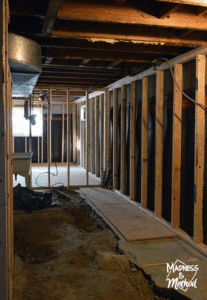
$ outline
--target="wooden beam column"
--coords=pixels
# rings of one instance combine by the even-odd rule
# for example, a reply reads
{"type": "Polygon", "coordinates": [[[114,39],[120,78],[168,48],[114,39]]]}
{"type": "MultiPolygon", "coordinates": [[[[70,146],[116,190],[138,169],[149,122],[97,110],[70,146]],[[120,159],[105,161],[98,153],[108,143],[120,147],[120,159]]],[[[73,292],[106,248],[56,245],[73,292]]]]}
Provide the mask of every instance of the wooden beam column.
{"type": "Polygon", "coordinates": [[[81,146],[80,137],[80,104],[77,104],[77,164],[80,165],[80,144],[81,146]]]}
{"type": "MultiPolygon", "coordinates": [[[[172,213],[171,218],[172,228],[180,228],[180,191],[181,169],[181,137],[182,115],[182,94],[174,83],[174,88],[173,111],[173,127],[172,150],[172,213]]],[[[182,89],[183,77],[183,68],[182,64],[175,64],[174,69],[174,73],[175,79],[179,87],[182,89]]]]}
{"type": "Polygon", "coordinates": [[[72,106],[72,110],[73,126],[73,162],[76,163],[77,161],[77,143],[76,128],[76,106],[74,103],[72,106]]]}
{"type": "Polygon", "coordinates": [[[105,93],[105,165],[107,160],[107,171],[108,171],[110,167],[109,154],[110,136],[110,109],[109,92],[106,88],[105,93]]]}
{"type": "Polygon", "coordinates": [[[147,148],[148,128],[148,77],[143,77],[142,82],[142,144],[141,149],[141,166],[142,170],[141,181],[141,204],[143,208],[147,208],[147,148]]]}
{"type": "Polygon", "coordinates": [[[104,94],[101,94],[100,99],[100,122],[101,120],[100,124],[101,128],[100,129],[100,169],[101,170],[100,175],[101,179],[102,177],[104,165],[104,94]]]}
{"type": "Polygon", "coordinates": [[[65,136],[64,129],[64,102],[62,105],[62,159],[61,160],[63,164],[64,161],[64,134],[65,136]]]}
{"type": "Polygon", "coordinates": [[[93,98],[91,98],[91,173],[94,174],[95,174],[95,99],[93,98]]]}
{"type": "MultiPolygon", "coordinates": [[[[41,143],[41,163],[43,163],[43,140],[44,142],[43,137],[43,132],[42,130],[41,143]]],[[[42,103],[42,120],[44,120],[44,107],[42,103]]]]}
{"type": "Polygon", "coordinates": [[[118,93],[117,89],[114,89],[114,94],[113,113],[113,188],[116,189],[118,188],[118,163],[117,159],[118,147],[118,93]]]}
{"type": "Polygon", "coordinates": [[[70,185],[70,145],[71,147],[70,142],[70,133],[71,129],[70,124],[70,90],[68,90],[67,108],[67,185],[69,189],[70,185]]]}
{"type": "Polygon", "coordinates": [[[88,91],[86,91],[86,147],[87,151],[86,156],[87,154],[86,163],[86,185],[89,185],[89,179],[90,161],[90,156],[91,148],[90,143],[91,145],[90,130],[90,101],[88,91]]]}
{"type": "Polygon", "coordinates": [[[47,155],[48,171],[48,186],[50,189],[50,171],[51,155],[51,91],[52,90],[48,89],[48,98],[47,115],[47,155]]]}
{"type": "Polygon", "coordinates": [[[136,126],[136,108],[135,89],[135,82],[132,82],[131,85],[131,108],[130,115],[131,113],[130,124],[130,198],[131,200],[135,200],[135,152],[136,126]]]}
{"type": "Polygon", "coordinates": [[[121,193],[124,194],[126,193],[125,183],[126,181],[126,85],[123,85],[122,88],[122,92],[121,111],[121,193]]]}
{"type": "MultiPolygon", "coordinates": [[[[194,179],[195,197],[194,202],[195,200],[194,213],[194,243],[203,243],[203,193],[204,175],[205,153],[205,108],[195,104],[195,168],[194,179]]],[[[201,104],[205,104],[205,90],[206,56],[204,55],[198,55],[196,59],[196,81],[197,83],[195,101],[201,104]]]]}
{"type": "Polygon", "coordinates": [[[96,101],[95,99],[96,104],[95,111],[95,164],[96,176],[99,177],[100,175],[100,146],[99,129],[99,96],[96,96],[96,101]]]}
{"type": "Polygon", "coordinates": [[[162,179],[163,157],[163,99],[164,91],[163,93],[164,87],[164,72],[162,71],[158,71],[156,77],[156,113],[155,124],[156,128],[155,147],[155,216],[161,218],[162,216],[162,179]]]}

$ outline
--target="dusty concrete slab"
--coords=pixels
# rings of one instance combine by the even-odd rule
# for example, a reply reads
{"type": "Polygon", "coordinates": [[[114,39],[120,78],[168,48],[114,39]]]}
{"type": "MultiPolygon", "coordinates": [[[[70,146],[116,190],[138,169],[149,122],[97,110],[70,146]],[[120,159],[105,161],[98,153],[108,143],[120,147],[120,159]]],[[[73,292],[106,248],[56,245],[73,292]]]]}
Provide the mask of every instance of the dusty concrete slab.
{"type": "MultiPolygon", "coordinates": [[[[119,245],[120,250],[124,252],[132,262],[142,269],[145,274],[149,277],[158,290],[162,292],[166,297],[174,295],[175,299],[180,299],[181,293],[186,299],[201,300],[207,300],[207,258],[195,249],[183,241],[178,237],[174,233],[159,222],[151,217],[134,205],[120,195],[111,191],[96,188],[94,189],[81,189],[81,194],[96,211],[100,215],[101,215],[108,224],[120,238],[119,245]],[[196,273],[192,271],[185,271],[181,274],[188,282],[196,278],[196,288],[190,286],[187,290],[177,289],[174,286],[168,289],[168,282],[166,279],[168,275],[167,269],[167,265],[178,264],[182,266],[198,266],[198,270],[196,273]]],[[[171,272],[169,276],[170,280],[179,277],[179,272],[175,270],[175,273],[171,272]]]]}
{"type": "MultiPolygon", "coordinates": [[[[151,279],[158,289],[162,290],[168,297],[172,289],[168,289],[168,282],[166,279],[168,275],[167,268],[167,263],[170,265],[178,260],[187,265],[193,266],[198,265],[198,271],[195,276],[197,288],[190,287],[185,291],[179,288],[177,292],[191,299],[198,300],[207,300],[207,260],[204,256],[180,239],[178,238],[171,238],[167,239],[158,239],[147,241],[148,240],[131,243],[120,239],[119,245],[120,249],[128,256],[130,260],[141,268],[151,279]]],[[[184,277],[183,279],[191,280],[195,273],[190,271],[188,272],[181,272],[184,277]]],[[[179,276],[179,272],[173,273],[171,279],[179,276]]]]}

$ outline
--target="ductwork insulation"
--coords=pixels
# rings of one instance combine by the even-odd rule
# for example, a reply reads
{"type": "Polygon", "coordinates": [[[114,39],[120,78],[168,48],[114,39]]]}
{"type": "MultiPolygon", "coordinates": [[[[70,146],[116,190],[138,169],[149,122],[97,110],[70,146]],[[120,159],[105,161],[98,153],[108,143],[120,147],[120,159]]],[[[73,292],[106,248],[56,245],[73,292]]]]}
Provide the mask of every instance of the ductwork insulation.
{"type": "Polygon", "coordinates": [[[20,97],[27,98],[32,92],[41,72],[41,66],[42,60],[41,48],[36,42],[24,37],[15,34],[9,33],[9,63],[12,79],[12,97],[20,97]]]}

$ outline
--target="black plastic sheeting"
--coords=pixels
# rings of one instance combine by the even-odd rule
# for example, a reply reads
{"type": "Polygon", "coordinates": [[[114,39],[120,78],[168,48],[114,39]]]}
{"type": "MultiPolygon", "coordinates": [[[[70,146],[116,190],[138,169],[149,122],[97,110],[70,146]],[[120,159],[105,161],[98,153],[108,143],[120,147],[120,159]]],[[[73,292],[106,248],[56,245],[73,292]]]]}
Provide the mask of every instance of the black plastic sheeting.
{"type": "Polygon", "coordinates": [[[58,200],[57,202],[56,198],[53,198],[52,193],[48,192],[36,192],[26,187],[22,187],[19,183],[17,186],[13,188],[13,198],[14,210],[24,210],[28,212],[31,212],[35,210],[40,210],[46,208],[58,206],[58,200]]]}
{"type": "Polygon", "coordinates": [[[166,219],[167,221],[171,222],[171,206],[172,200],[171,202],[172,192],[172,144],[173,122],[173,95],[172,93],[170,94],[165,94],[164,96],[163,109],[163,171],[162,178],[163,182],[162,187],[162,217],[166,219]]]}
{"type": "MultiPolygon", "coordinates": [[[[185,100],[187,104],[185,105],[183,102],[182,115],[182,120],[181,153],[181,192],[180,215],[180,228],[186,232],[193,237],[194,217],[194,205],[195,197],[194,174],[194,161],[195,139],[195,107],[193,103],[188,100],[185,100]]],[[[194,99],[195,95],[195,91],[190,91],[186,90],[185,93],[194,99]]]]}
{"type": "Polygon", "coordinates": [[[126,170],[125,177],[126,181],[125,183],[125,187],[126,195],[130,195],[130,112],[131,104],[132,103],[128,102],[126,104],[126,153],[125,170],[126,170]]]}
{"type": "Polygon", "coordinates": [[[155,205],[155,97],[150,97],[152,98],[148,98],[148,135],[147,144],[148,142],[147,149],[147,156],[148,154],[147,163],[147,176],[148,180],[147,187],[147,208],[153,211],[154,211],[155,205]]]}
{"type": "Polygon", "coordinates": [[[121,104],[119,104],[118,107],[118,145],[117,150],[118,148],[117,156],[118,170],[117,174],[118,172],[118,176],[117,189],[119,189],[120,191],[121,185],[121,104]]]}
{"type": "Polygon", "coordinates": [[[112,172],[113,174],[113,107],[111,107],[110,112],[110,169],[112,172]]]}
{"type": "Polygon", "coordinates": [[[142,93],[142,82],[140,81],[141,82],[136,82],[136,114],[135,143],[135,201],[141,203],[141,149],[142,129],[142,105],[141,101],[142,93]]]}

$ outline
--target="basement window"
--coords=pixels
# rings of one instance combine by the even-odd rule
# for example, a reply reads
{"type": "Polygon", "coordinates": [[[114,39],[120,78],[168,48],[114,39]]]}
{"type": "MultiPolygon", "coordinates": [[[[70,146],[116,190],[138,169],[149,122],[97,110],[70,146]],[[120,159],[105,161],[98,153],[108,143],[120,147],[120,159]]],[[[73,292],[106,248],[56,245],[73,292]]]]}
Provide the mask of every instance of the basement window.
{"type": "Polygon", "coordinates": [[[86,105],[82,106],[81,107],[81,121],[86,121],[86,105]]]}
{"type": "MultiPolygon", "coordinates": [[[[30,128],[29,120],[24,119],[24,107],[13,107],[12,110],[12,126],[13,136],[16,137],[22,137],[29,136],[29,126],[30,128]]],[[[43,117],[42,108],[40,107],[34,107],[36,108],[32,108],[32,115],[36,115],[36,124],[31,126],[32,132],[32,136],[35,137],[41,137],[43,134],[43,117]]]]}

